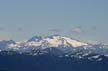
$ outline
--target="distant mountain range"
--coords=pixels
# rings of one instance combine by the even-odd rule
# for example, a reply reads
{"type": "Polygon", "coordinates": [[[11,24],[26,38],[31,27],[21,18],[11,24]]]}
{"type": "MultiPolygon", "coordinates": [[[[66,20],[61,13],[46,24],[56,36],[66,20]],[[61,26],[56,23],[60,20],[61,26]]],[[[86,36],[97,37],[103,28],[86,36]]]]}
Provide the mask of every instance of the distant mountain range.
{"type": "Polygon", "coordinates": [[[15,53],[29,55],[36,56],[41,55],[48,54],[60,57],[62,58],[63,57],[68,57],[77,58],[81,59],[86,58],[90,60],[102,61],[100,60],[102,60],[101,56],[106,56],[104,57],[108,58],[108,45],[100,44],[94,44],[96,45],[92,44],[86,43],[73,39],[69,37],[64,37],[57,35],[54,35],[50,36],[35,36],[28,40],[19,42],[16,42],[12,40],[7,41],[5,40],[1,40],[0,43],[0,53],[13,54],[15,53]]]}
{"type": "Polygon", "coordinates": [[[91,44],[83,42],[80,41],[69,37],[64,37],[57,35],[54,35],[50,36],[35,36],[28,40],[24,41],[16,42],[12,40],[1,40],[0,43],[0,71],[108,71],[108,45],[102,44],[91,44]]]}

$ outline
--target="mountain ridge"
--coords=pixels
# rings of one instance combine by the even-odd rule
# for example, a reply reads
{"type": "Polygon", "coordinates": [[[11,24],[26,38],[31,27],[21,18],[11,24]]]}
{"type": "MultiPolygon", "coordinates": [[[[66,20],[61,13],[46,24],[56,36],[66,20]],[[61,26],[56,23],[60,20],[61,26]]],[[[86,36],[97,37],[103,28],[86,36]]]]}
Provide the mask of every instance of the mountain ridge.
{"type": "Polygon", "coordinates": [[[70,57],[83,58],[94,59],[101,60],[100,56],[105,55],[103,56],[108,57],[108,45],[98,44],[94,45],[86,43],[81,42],[77,40],[71,38],[57,35],[52,35],[54,36],[37,36],[33,37],[30,39],[26,41],[19,42],[11,41],[13,40],[8,41],[4,40],[6,41],[2,40],[4,41],[0,41],[0,52],[3,53],[1,52],[5,51],[9,53],[15,52],[16,54],[16,52],[20,54],[24,54],[36,56],[39,55],[47,54],[54,55],[60,57],[66,56],[67,57],[69,56],[70,57]],[[93,54],[96,54],[92,56],[89,56],[93,54]]]}

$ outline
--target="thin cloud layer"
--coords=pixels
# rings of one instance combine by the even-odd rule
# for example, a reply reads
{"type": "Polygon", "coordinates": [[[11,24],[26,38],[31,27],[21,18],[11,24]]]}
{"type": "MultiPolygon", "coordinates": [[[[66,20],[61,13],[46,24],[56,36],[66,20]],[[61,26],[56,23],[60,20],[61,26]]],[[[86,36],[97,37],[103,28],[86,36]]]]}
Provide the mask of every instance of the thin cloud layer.
{"type": "Polygon", "coordinates": [[[74,28],[73,28],[71,32],[73,33],[77,33],[78,34],[82,33],[82,31],[81,27],[76,27],[74,28]]]}

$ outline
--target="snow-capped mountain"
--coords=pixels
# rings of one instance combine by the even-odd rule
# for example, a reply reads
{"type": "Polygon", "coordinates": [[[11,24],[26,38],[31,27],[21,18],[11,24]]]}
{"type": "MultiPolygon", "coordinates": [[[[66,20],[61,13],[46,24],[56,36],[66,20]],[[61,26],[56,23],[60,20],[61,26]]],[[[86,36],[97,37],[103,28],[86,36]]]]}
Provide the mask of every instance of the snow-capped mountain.
{"type": "Polygon", "coordinates": [[[86,58],[91,60],[93,59],[97,59],[98,61],[102,59],[100,58],[103,54],[106,57],[108,57],[108,45],[98,44],[94,45],[85,43],[71,38],[69,37],[64,37],[57,35],[53,35],[51,36],[37,36],[33,37],[30,39],[26,41],[16,42],[11,40],[9,41],[0,41],[0,50],[1,52],[6,51],[11,52],[9,51],[13,52],[11,51],[16,52],[22,54],[35,55],[33,56],[37,55],[48,54],[55,55],[61,57],[65,56],[68,57],[82,58],[86,58]]]}
{"type": "Polygon", "coordinates": [[[24,49],[29,48],[29,50],[31,46],[31,48],[34,47],[35,48],[40,47],[42,49],[50,48],[54,48],[65,47],[63,48],[72,47],[77,47],[86,46],[89,44],[81,42],[76,40],[70,39],[72,38],[57,36],[58,35],[55,35],[51,36],[36,36],[26,41],[16,42],[14,45],[13,43],[8,45],[8,47],[6,48],[15,49],[26,48],[24,49]]]}
{"type": "Polygon", "coordinates": [[[69,45],[73,47],[77,47],[85,45],[88,45],[85,43],[83,43],[72,39],[67,37],[63,37],[56,35],[52,36],[46,36],[42,37],[40,36],[36,36],[27,41],[28,45],[31,46],[35,46],[46,45],[48,47],[57,47],[62,45],[63,46],[68,46],[69,45]]]}

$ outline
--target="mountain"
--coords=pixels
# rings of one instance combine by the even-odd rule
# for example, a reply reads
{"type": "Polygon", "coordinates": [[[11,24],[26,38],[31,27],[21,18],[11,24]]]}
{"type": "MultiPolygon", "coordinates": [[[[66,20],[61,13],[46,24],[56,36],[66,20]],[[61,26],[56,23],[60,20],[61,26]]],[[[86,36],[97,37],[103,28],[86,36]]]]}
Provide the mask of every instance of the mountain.
{"type": "Polygon", "coordinates": [[[69,45],[73,47],[79,47],[77,46],[88,45],[86,43],[82,43],[78,41],[74,40],[70,39],[72,38],[57,36],[59,35],[54,35],[52,36],[46,36],[42,37],[40,36],[36,36],[32,38],[29,40],[28,41],[29,45],[34,46],[38,46],[42,45],[48,47],[55,47],[64,46],[65,47],[69,45]]]}
{"type": "Polygon", "coordinates": [[[102,44],[91,44],[85,43],[75,39],[68,37],[61,36],[57,35],[53,35],[51,36],[35,36],[28,40],[24,41],[16,42],[12,40],[1,40],[0,43],[0,71],[32,71],[30,70],[37,71],[108,71],[108,45],[102,44]]]}
{"type": "Polygon", "coordinates": [[[57,35],[53,35],[49,36],[35,36],[30,39],[26,41],[16,42],[12,40],[6,41],[5,40],[1,41],[0,42],[0,49],[1,53],[5,51],[5,53],[7,52],[12,54],[13,51],[13,54],[16,53],[22,54],[35,56],[40,55],[49,54],[55,56],[62,57],[66,56],[67,57],[78,58],[83,59],[81,58],[86,58],[90,60],[94,59],[98,59],[96,60],[98,61],[102,59],[99,57],[103,56],[108,57],[108,45],[98,44],[90,44],[86,43],[73,39],[69,37],[66,37],[62,36],[64,37],[57,35]]]}

